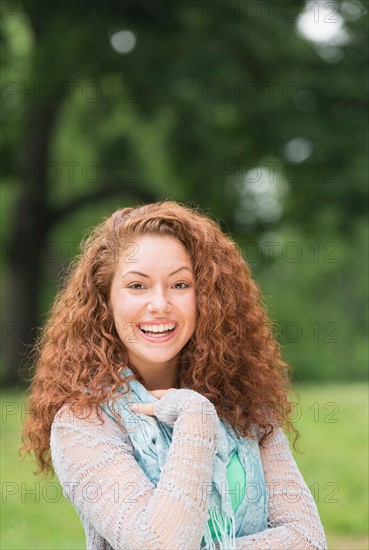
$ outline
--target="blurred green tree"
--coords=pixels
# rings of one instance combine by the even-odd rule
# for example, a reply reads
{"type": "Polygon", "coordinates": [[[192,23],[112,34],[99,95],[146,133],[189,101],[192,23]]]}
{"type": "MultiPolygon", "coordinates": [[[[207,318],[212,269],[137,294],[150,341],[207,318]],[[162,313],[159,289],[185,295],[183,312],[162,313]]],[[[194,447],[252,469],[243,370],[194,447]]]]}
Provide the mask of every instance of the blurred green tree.
{"type": "MultiPolygon", "coordinates": [[[[211,1],[81,0],[77,2],[31,0],[2,3],[3,93],[3,114],[4,129],[2,174],[4,205],[4,254],[7,285],[3,327],[5,382],[14,385],[18,380],[18,367],[27,345],[31,343],[50,297],[43,288],[56,280],[64,263],[74,251],[82,229],[96,222],[102,208],[112,210],[117,201],[122,205],[149,202],[165,197],[198,203],[221,220],[224,229],[231,232],[242,246],[259,241],[263,235],[291,236],[298,227],[302,239],[349,240],[360,233],[366,211],[366,80],[362,69],[366,59],[366,9],[356,0],[342,4],[329,3],[334,11],[317,14],[318,18],[346,17],[338,44],[313,44],[297,29],[306,3],[302,0],[283,2],[211,1]],[[52,246],[65,244],[61,257],[52,261],[52,246]],[[363,12],[355,17],[355,7],[363,12]]],[[[268,276],[270,256],[264,251],[255,268],[261,279],[268,276]]]]}

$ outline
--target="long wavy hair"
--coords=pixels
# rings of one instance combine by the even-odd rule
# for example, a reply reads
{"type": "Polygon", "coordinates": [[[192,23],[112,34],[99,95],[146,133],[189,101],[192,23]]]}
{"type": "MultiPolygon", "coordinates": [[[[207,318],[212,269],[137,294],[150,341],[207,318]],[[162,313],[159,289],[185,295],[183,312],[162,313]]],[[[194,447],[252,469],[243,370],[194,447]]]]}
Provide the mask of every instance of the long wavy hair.
{"type": "MultiPolygon", "coordinates": [[[[198,314],[196,331],[178,355],[181,383],[205,396],[214,404],[219,417],[228,421],[240,436],[251,436],[251,425],[256,424],[262,431],[261,443],[272,434],[275,423],[295,433],[294,445],[299,435],[292,422],[293,408],[289,399],[291,367],[281,359],[280,348],[273,334],[273,324],[268,318],[260,290],[236,243],[222,231],[218,223],[195,207],[166,200],[150,204],[120,209],[102,221],[81,244],[81,252],[72,262],[33,350],[35,372],[29,390],[27,419],[24,425],[21,454],[35,453],[39,473],[53,473],[49,444],[51,426],[56,412],[66,403],[88,415],[94,410],[101,420],[100,404],[122,392],[129,391],[128,381],[120,371],[129,364],[126,348],[118,336],[108,302],[112,280],[120,253],[127,255],[127,243],[143,235],[162,235],[175,237],[185,246],[193,266],[198,314]]],[[[143,383],[143,379],[133,365],[129,365],[138,381],[143,383]]]]}

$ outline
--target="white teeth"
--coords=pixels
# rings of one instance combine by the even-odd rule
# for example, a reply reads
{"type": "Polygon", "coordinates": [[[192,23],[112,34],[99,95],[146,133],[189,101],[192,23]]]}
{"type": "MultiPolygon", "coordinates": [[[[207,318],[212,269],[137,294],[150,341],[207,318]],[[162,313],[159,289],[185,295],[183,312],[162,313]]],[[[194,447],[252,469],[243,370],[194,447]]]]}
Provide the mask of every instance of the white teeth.
{"type": "Polygon", "coordinates": [[[143,331],[158,332],[164,332],[168,330],[174,329],[175,325],[176,324],[162,324],[160,325],[139,325],[141,329],[145,330],[143,331]]]}

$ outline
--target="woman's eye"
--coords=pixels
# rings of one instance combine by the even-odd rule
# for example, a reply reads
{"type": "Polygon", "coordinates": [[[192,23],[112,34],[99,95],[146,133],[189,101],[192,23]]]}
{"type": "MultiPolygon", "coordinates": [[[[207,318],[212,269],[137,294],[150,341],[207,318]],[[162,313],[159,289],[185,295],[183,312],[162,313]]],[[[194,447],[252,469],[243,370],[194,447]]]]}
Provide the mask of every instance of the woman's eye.
{"type": "Polygon", "coordinates": [[[179,287],[182,288],[187,288],[189,285],[187,283],[183,282],[178,282],[180,283],[175,283],[174,287],[175,286],[180,285],[183,285],[179,287]]]}
{"type": "Polygon", "coordinates": [[[133,283],[133,284],[128,286],[128,288],[134,289],[138,289],[143,288],[143,285],[140,283],[133,283]]]}

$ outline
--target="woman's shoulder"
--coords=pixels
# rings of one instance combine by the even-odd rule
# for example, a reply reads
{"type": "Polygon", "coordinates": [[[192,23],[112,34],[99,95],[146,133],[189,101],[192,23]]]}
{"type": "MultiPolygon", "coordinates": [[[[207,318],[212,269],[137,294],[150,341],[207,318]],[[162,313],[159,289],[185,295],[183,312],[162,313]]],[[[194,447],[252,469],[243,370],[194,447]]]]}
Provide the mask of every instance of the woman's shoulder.
{"type": "Polygon", "coordinates": [[[92,407],[90,411],[88,408],[79,406],[72,402],[67,401],[57,410],[54,416],[53,424],[59,423],[68,424],[73,424],[81,422],[93,424],[97,423],[99,420],[96,407],[92,407]]]}
{"type": "Polygon", "coordinates": [[[105,413],[99,405],[90,409],[86,407],[82,408],[71,402],[65,402],[55,414],[51,427],[52,432],[63,430],[69,432],[81,432],[88,437],[96,438],[109,436],[113,438],[119,438],[120,442],[125,442],[130,443],[130,439],[126,431],[123,430],[115,420],[105,413]]]}
{"type": "Polygon", "coordinates": [[[285,436],[284,432],[280,426],[278,422],[274,421],[272,423],[268,423],[266,427],[260,425],[255,423],[251,425],[251,430],[254,437],[258,439],[259,445],[265,446],[266,444],[272,440],[284,438],[285,436]],[[261,443],[262,438],[264,443],[261,443]],[[264,435],[266,438],[264,439],[264,435]]]}

